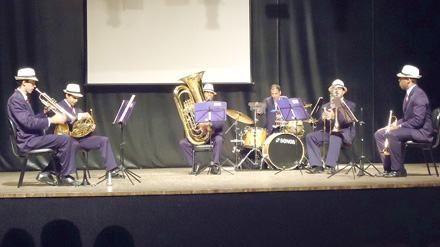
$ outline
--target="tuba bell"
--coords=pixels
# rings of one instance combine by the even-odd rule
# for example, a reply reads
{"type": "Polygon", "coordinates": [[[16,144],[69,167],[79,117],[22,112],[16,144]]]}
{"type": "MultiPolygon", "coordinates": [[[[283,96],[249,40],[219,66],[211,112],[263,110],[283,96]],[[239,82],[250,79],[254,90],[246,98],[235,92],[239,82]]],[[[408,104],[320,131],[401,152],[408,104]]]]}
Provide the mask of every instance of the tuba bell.
{"type": "Polygon", "coordinates": [[[200,103],[205,101],[205,100],[201,84],[201,80],[203,75],[205,71],[203,71],[178,79],[183,82],[187,85],[180,85],[175,88],[173,92],[174,99],[182,122],[184,126],[185,135],[192,144],[197,145],[201,145],[206,143],[210,138],[213,133],[213,131],[209,126],[207,134],[203,130],[195,121],[195,114],[194,110],[195,106],[195,103],[200,103]]]}

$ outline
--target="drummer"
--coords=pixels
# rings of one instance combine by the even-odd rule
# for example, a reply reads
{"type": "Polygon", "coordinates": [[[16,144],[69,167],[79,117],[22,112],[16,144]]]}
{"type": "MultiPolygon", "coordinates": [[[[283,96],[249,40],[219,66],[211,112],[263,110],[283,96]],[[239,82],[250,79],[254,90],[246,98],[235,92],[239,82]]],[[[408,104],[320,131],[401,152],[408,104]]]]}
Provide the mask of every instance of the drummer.
{"type": "MultiPolygon", "coordinates": [[[[287,97],[282,95],[281,96],[282,92],[279,84],[272,84],[270,90],[271,96],[266,98],[265,98],[264,102],[266,105],[266,121],[264,127],[267,131],[269,136],[272,134],[281,132],[280,131],[280,126],[279,122],[284,119],[283,118],[279,109],[278,105],[276,101],[282,99],[287,99],[287,97]]],[[[264,114],[260,111],[256,111],[260,115],[264,114]]]]}

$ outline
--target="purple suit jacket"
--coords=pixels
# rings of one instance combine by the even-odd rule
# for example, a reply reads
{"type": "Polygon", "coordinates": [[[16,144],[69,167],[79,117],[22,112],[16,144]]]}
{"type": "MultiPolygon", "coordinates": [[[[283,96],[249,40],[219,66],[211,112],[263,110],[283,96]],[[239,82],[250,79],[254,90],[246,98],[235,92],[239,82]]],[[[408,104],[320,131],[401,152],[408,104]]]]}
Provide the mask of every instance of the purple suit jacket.
{"type": "MultiPolygon", "coordinates": [[[[62,107],[68,112],[74,116],[78,116],[78,114],[83,112],[81,108],[76,106],[74,107],[75,113],[76,114],[72,113],[71,109],[68,105],[64,99],[58,102],[58,104],[62,107]]],[[[76,121],[72,122],[69,118],[67,118],[67,122],[69,125],[71,131],[71,128],[75,122],[76,121]]]]}
{"type": "MultiPolygon", "coordinates": [[[[266,121],[264,127],[266,130],[267,128],[268,133],[272,133],[273,125],[275,124],[276,118],[276,112],[273,112],[274,109],[275,111],[275,103],[272,97],[271,96],[266,98],[265,98],[264,102],[266,105],[266,121]]],[[[287,99],[287,97],[285,96],[280,96],[280,99],[287,99]]]]}
{"type": "Polygon", "coordinates": [[[8,100],[7,109],[9,118],[11,118],[15,125],[17,129],[17,144],[20,150],[23,150],[26,145],[32,146],[33,138],[42,135],[42,130],[47,130],[49,126],[49,121],[44,112],[35,115],[29,103],[26,102],[22,94],[16,89],[13,93],[8,100]]]}
{"type": "MultiPolygon", "coordinates": [[[[338,120],[340,125],[343,142],[347,144],[351,144],[356,134],[356,130],[353,125],[352,123],[348,123],[346,119],[343,116],[343,114],[338,114],[338,120]]],[[[356,110],[356,105],[355,103],[344,98],[344,101],[349,108],[353,113],[354,114],[356,110]]],[[[334,121],[331,121],[331,127],[330,125],[330,121],[327,120],[326,125],[326,131],[329,131],[332,127],[333,129],[334,121]]],[[[330,101],[322,106],[322,112],[324,108],[330,109],[330,101]]],[[[319,117],[320,126],[321,125],[323,125],[323,121],[321,117],[319,117]]]]}
{"type": "Polygon", "coordinates": [[[432,115],[429,100],[425,92],[417,85],[411,90],[408,101],[404,100],[403,105],[403,109],[404,117],[398,120],[398,124],[401,124],[401,128],[407,128],[411,129],[411,135],[413,140],[421,142],[429,142],[433,140],[433,132],[432,115]]]}

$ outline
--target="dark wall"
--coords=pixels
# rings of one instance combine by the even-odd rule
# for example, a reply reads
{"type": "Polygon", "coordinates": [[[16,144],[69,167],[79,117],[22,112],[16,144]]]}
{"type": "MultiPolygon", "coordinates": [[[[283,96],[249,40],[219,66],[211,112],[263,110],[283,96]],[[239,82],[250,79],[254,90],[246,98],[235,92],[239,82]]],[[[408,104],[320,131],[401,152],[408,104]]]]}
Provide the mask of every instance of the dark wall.
{"type": "MultiPolygon", "coordinates": [[[[226,101],[229,109],[237,110],[251,116],[247,103],[251,101],[260,101],[269,96],[269,88],[272,83],[279,83],[285,95],[292,97],[301,97],[305,103],[313,103],[322,95],[326,101],[329,97],[328,87],[334,79],[341,78],[349,89],[346,97],[357,104],[356,117],[361,118],[360,110],[362,107],[365,124],[365,153],[370,160],[379,162],[373,135],[374,131],[386,124],[389,110],[393,109],[398,117],[402,116],[401,106],[404,93],[398,87],[396,75],[404,64],[413,64],[419,67],[423,76],[420,84],[427,92],[433,108],[440,106],[439,100],[435,97],[440,89],[435,82],[439,60],[440,20],[438,16],[440,5],[436,0],[405,1],[347,0],[319,0],[311,1],[266,0],[251,1],[252,43],[252,75],[255,85],[215,85],[219,93],[216,99],[226,101]]],[[[0,104],[6,106],[7,99],[16,87],[13,78],[19,68],[27,66],[34,67],[40,80],[38,87],[58,100],[63,98],[62,90],[67,82],[76,80],[83,85],[86,71],[85,56],[84,4],[82,0],[17,1],[1,1],[0,46],[1,61],[0,72],[1,87],[0,104]]],[[[116,156],[119,157],[120,129],[111,124],[122,100],[136,94],[136,106],[129,122],[125,129],[125,156],[128,167],[176,167],[187,166],[178,142],[184,135],[172,95],[173,86],[86,86],[86,98],[79,104],[88,109],[93,108],[97,127],[96,134],[109,136],[116,156]]],[[[12,154],[8,141],[6,121],[0,121],[3,130],[0,134],[2,150],[0,157],[0,171],[17,170],[18,161],[12,154]]],[[[224,157],[230,156],[233,144],[228,141],[234,138],[234,130],[227,134],[223,153],[224,157]]],[[[96,167],[100,167],[101,160],[98,152],[91,152],[91,163],[96,167]]],[[[35,92],[31,97],[33,109],[43,110],[35,92]]],[[[360,135],[357,136],[354,149],[356,157],[360,155],[360,135]]],[[[416,155],[410,157],[409,162],[421,162],[423,157],[416,155]]],[[[234,121],[227,119],[225,129],[230,127],[234,121]]],[[[0,112],[6,119],[6,110],[4,106],[0,112]]],[[[262,126],[265,119],[261,117],[258,126],[262,126]]],[[[244,129],[245,124],[239,124],[240,130],[244,129]]],[[[342,162],[348,160],[344,155],[342,162]]]]}

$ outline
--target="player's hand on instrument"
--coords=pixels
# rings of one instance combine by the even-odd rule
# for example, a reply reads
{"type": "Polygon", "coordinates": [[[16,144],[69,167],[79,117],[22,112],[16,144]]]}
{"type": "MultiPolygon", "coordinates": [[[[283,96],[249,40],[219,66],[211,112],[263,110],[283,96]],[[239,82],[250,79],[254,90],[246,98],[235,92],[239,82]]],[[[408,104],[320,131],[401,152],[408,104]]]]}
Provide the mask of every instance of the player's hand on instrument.
{"type": "Polygon", "coordinates": [[[82,118],[89,120],[92,119],[91,115],[87,112],[83,112],[82,114],[82,118]]]}
{"type": "Polygon", "coordinates": [[[64,124],[67,120],[67,116],[64,114],[60,113],[56,113],[56,114],[49,118],[50,123],[53,124],[64,124]]]}
{"type": "Polygon", "coordinates": [[[96,125],[95,124],[91,126],[91,132],[94,132],[96,129],[96,125]]]}

